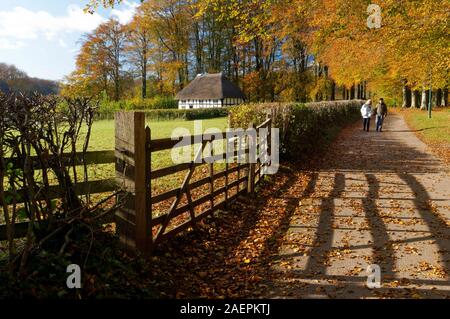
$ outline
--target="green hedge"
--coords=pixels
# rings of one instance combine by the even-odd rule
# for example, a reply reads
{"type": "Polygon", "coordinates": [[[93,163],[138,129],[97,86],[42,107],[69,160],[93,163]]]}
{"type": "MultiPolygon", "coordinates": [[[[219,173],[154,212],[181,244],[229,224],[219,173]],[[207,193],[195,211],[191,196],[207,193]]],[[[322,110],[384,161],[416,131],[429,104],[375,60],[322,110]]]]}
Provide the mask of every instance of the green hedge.
{"type": "Polygon", "coordinates": [[[230,114],[231,126],[246,128],[251,122],[257,125],[261,123],[265,120],[268,113],[270,113],[273,119],[273,123],[272,127],[280,128],[280,153],[283,158],[291,160],[303,160],[313,153],[326,147],[339,129],[348,123],[353,122],[360,116],[359,110],[364,101],[355,100],[353,101],[342,101],[299,104],[254,104],[238,106],[231,109],[230,114]]]}
{"type": "Polygon", "coordinates": [[[146,111],[146,118],[150,120],[198,120],[216,118],[220,117],[224,117],[228,115],[228,108],[209,108],[207,109],[180,109],[172,110],[154,110],[146,111]]]}
{"type": "MultiPolygon", "coordinates": [[[[147,121],[148,120],[162,121],[167,120],[187,120],[185,121],[208,119],[223,117],[228,116],[229,110],[228,108],[213,108],[209,109],[187,109],[189,110],[181,109],[183,110],[175,109],[167,109],[147,110],[143,110],[146,116],[147,121]]],[[[98,119],[114,119],[114,112],[109,113],[101,113],[98,115],[98,119]]]]}
{"type": "Polygon", "coordinates": [[[137,110],[141,110],[145,111],[150,110],[172,110],[178,108],[178,102],[171,97],[157,96],[152,98],[146,99],[134,99],[115,101],[110,101],[105,95],[99,102],[99,108],[98,112],[100,118],[113,118],[115,112],[123,110],[126,111],[137,110]]]}

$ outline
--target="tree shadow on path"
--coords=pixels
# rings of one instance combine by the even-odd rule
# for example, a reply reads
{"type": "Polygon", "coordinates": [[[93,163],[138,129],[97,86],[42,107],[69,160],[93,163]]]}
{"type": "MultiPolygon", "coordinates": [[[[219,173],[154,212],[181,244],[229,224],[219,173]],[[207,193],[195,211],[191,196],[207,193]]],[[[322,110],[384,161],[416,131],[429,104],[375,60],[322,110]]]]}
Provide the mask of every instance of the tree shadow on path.
{"type": "Polygon", "coordinates": [[[447,274],[450,274],[450,229],[447,225],[446,221],[434,211],[430,204],[431,200],[429,193],[424,186],[420,183],[416,177],[410,174],[399,174],[399,177],[406,183],[415,194],[414,201],[414,205],[424,221],[432,233],[435,240],[439,248],[439,252],[441,255],[441,259],[447,274]]]}
{"type": "MultiPolygon", "coordinates": [[[[417,176],[427,176],[432,182],[434,175],[449,179],[445,174],[442,162],[430,153],[406,126],[401,118],[391,115],[390,123],[383,133],[371,132],[363,132],[356,126],[346,130],[329,150],[328,154],[318,165],[317,171],[334,180],[331,192],[327,195],[320,194],[314,198],[320,199],[318,223],[308,259],[305,267],[284,271],[272,270],[271,276],[277,283],[268,284],[272,290],[266,297],[301,297],[316,296],[316,290],[323,288],[323,282],[314,283],[310,279],[332,282],[339,281],[350,287],[353,293],[350,297],[388,296],[409,297],[415,291],[426,297],[450,297],[450,281],[428,279],[407,279],[418,286],[426,285],[444,287],[443,289],[417,288],[413,290],[384,287],[372,292],[364,286],[365,280],[364,276],[330,275],[326,258],[327,252],[332,250],[336,208],[335,199],[352,200],[361,201],[373,242],[366,245],[351,245],[349,249],[373,248],[372,262],[381,265],[383,274],[388,278],[403,279],[396,267],[396,253],[392,246],[394,242],[398,243],[421,242],[425,245],[432,239],[436,242],[441,261],[448,279],[450,258],[449,254],[450,244],[450,230],[447,219],[434,212],[430,202],[448,201],[450,198],[439,198],[429,195],[428,189],[432,186],[420,183],[417,176]],[[421,234],[421,230],[408,225],[405,229],[388,229],[388,224],[380,210],[389,210],[390,206],[384,208],[379,202],[395,202],[404,203],[408,208],[411,202],[430,231],[428,235],[401,240],[394,240],[389,233],[407,231],[414,235],[421,234]],[[365,196],[348,195],[345,184],[346,180],[365,184],[368,190],[365,196]],[[286,283],[300,280],[299,286],[295,287],[286,283]],[[391,188],[388,193],[385,188],[391,188]],[[381,183],[385,189],[381,190],[381,183]]],[[[278,246],[271,246],[265,264],[265,273],[270,272],[272,260],[293,261],[298,257],[303,257],[304,253],[280,254],[283,243],[283,237],[286,231],[277,233],[278,239],[270,242],[277,242],[278,246]]],[[[290,213],[284,219],[287,224],[292,217],[290,213]]],[[[289,230],[289,224],[282,229],[289,230]]],[[[299,199],[291,199],[295,204],[299,199]]],[[[404,217],[407,222],[412,217],[404,217]]],[[[341,285],[333,287],[339,289],[341,285]]]]}
{"type": "MultiPolygon", "coordinates": [[[[245,297],[305,297],[316,296],[316,290],[322,288],[325,280],[328,286],[339,290],[343,285],[354,292],[349,298],[381,296],[392,293],[398,297],[408,297],[412,293],[404,289],[397,290],[385,287],[372,292],[364,286],[366,277],[343,274],[329,274],[326,254],[333,248],[337,207],[334,199],[359,201],[373,241],[360,244],[354,243],[348,249],[355,250],[373,248],[373,261],[380,264],[385,274],[394,274],[396,259],[389,233],[397,230],[390,230],[382,216],[380,201],[407,201],[415,206],[431,233],[422,236],[421,230],[403,229],[419,236],[405,239],[404,242],[435,240],[447,272],[449,268],[449,228],[444,219],[433,213],[429,200],[440,201],[429,194],[427,185],[420,184],[417,175],[438,174],[442,173],[442,165],[439,160],[419,147],[410,144],[408,140],[415,136],[392,115],[384,132],[380,134],[373,132],[362,132],[357,126],[346,129],[330,149],[325,157],[318,162],[314,171],[303,171],[295,167],[284,169],[274,179],[274,183],[264,186],[255,198],[242,198],[217,219],[209,219],[194,232],[181,236],[161,248],[161,255],[168,251],[171,257],[163,258],[167,264],[156,262],[154,268],[169,272],[175,291],[170,292],[175,296],[178,290],[188,297],[204,297],[215,298],[222,296],[234,298],[245,297]],[[303,269],[292,269],[282,272],[273,269],[273,261],[305,256],[301,253],[281,255],[280,250],[286,243],[286,235],[291,227],[293,216],[301,209],[300,202],[306,197],[320,200],[315,230],[308,259],[303,269]],[[346,182],[363,184],[364,195],[350,194],[346,182]],[[333,181],[330,192],[324,195],[319,182],[323,175],[333,181]],[[286,280],[305,280],[298,286],[287,285],[286,280]],[[394,189],[391,193],[382,192],[384,186],[394,189]]],[[[440,289],[419,288],[415,290],[429,297],[450,296],[446,281],[411,279],[411,283],[436,285],[440,289]]]]}
{"type": "Polygon", "coordinates": [[[320,215],[315,239],[312,245],[312,249],[310,253],[310,258],[309,258],[305,268],[305,273],[314,275],[325,274],[326,270],[326,263],[327,253],[331,250],[333,241],[333,216],[335,209],[334,199],[340,197],[345,188],[345,175],[341,173],[336,173],[334,177],[333,189],[328,196],[321,201],[320,211],[320,215]]]}

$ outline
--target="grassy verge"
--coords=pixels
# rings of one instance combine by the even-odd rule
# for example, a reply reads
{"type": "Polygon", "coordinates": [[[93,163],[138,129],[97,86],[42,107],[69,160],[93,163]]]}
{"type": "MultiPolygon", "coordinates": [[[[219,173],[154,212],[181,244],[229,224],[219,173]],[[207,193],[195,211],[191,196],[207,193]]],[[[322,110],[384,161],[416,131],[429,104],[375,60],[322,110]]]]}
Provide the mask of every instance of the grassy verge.
{"type": "Polygon", "coordinates": [[[409,126],[423,142],[430,146],[432,150],[448,164],[450,164],[450,109],[437,109],[433,110],[431,119],[429,119],[427,111],[423,111],[415,109],[398,110],[397,113],[401,114],[409,126]]]}

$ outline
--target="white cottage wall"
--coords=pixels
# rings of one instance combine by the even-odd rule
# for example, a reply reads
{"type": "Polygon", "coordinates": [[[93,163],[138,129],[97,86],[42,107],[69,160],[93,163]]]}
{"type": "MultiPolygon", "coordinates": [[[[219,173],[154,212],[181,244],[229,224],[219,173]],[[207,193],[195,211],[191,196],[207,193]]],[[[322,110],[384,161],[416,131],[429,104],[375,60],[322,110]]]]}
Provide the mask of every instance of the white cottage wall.
{"type": "Polygon", "coordinates": [[[178,104],[180,110],[181,109],[190,109],[209,108],[219,108],[223,106],[222,101],[223,100],[180,100],[178,104]]]}

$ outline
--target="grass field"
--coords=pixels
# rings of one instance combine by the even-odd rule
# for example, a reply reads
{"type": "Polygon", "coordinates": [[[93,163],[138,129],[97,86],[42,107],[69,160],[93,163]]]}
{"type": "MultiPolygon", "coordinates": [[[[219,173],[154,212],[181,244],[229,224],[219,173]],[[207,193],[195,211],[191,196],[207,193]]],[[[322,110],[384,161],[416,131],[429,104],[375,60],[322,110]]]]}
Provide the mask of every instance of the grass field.
{"type": "Polygon", "coordinates": [[[450,163],[450,109],[432,109],[432,119],[428,119],[428,112],[415,109],[410,109],[398,111],[401,115],[402,114],[408,125],[418,136],[422,141],[431,146],[436,153],[448,163],[450,163]]]}
{"type": "MultiPolygon", "coordinates": [[[[114,120],[100,120],[93,123],[88,151],[103,151],[114,150],[115,136],[115,125],[114,120]]],[[[179,128],[183,128],[189,130],[190,134],[194,134],[194,124],[196,121],[174,120],[168,120],[166,121],[150,121],[146,123],[151,129],[152,139],[171,138],[173,130],[179,128]]],[[[114,164],[89,165],[89,180],[98,180],[111,178],[115,176],[115,171],[114,164]]],[[[158,152],[152,153],[152,170],[164,167],[173,166],[174,164],[171,157],[171,149],[158,152]]],[[[214,128],[224,131],[227,127],[227,117],[210,119],[197,121],[201,125],[201,134],[207,129],[214,128]]],[[[80,166],[77,166],[77,176],[83,176],[83,168],[80,166]]],[[[77,147],[78,150],[82,150],[83,138],[81,138],[77,147]]],[[[162,184],[173,185],[170,179],[162,184]]],[[[213,144],[215,149],[219,143],[219,140],[213,144]]],[[[182,135],[190,135],[187,132],[182,135]]],[[[52,178],[51,173],[49,178],[52,178]]]]}
{"type": "MultiPolygon", "coordinates": [[[[114,120],[101,120],[94,122],[93,126],[89,150],[93,151],[106,150],[114,150],[114,134],[115,136],[114,120]]],[[[150,121],[146,123],[151,129],[152,139],[157,139],[171,137],[172,131],[176,128],[180,127],[189,129],[192,134],[194,127],[194,121],[174,120],[170,121],[150,121]]],[[[208,128],[217,128],[221,130],[225,130],[227,126],[227,117],[222,118],[210,119],[201,121],[204,130],[208,128]]]]}
{"type": "MultiPolygon", "coordinates": [[[[94,123],[92,130],[89,151],[114,150],[114,143],[115,129],[113,120],[102,120],[94,123]]],[[[152,139],[169,138],[175,128],[187,128],[193,135],[194,131],[194,121],[176,120],[168,121],[150,121],[146,123],[151,129],[152,139]]],[[[185,172],[184,172],[159,179],[152,184],[152,189],[158,192],[176,187],[180,184],[185,172]]],[[[115,173],[114,164],[93,165],[89,170],[89,176],[90,180],[96,180],[114,177],[115,173]]],[[[152,153],[152,170],[165,167],[174,166],[171,156],[171,149],[158,152],[152,153]]],[[[217,118],[198,121],[202,126],[203,131],[209,128],[216,128],[223,131],[227,128],[227,117],[222,118],[217,118]]],[[[220,168],[220,162],[214,165],[220,168]]]]}
{"type": "MultiPolygon", "coordinates": [[[[100,120],[93,123],[89,151],[114,150],[115,130],[115,125],[114,120],[100,120]]],[[[194,131],[194,121],[176,120],[169,120],[167,121],[150,121],[146,123],[151,129],[152,135],[152,139],[166,138],[171,137],[173,130],[177,128],[187,128],[193,135],[194,131]]],[[[184,171],[156,180],[152,183],[152,191],[156,194],[179,186],[186,172],[184,171]]],[[[115,177],[115,165],[113,164],[90,165],[88,168],[88,175],[90,181],[107,179],[115,177]]],[[[158,152],[152,153],[152,170],[164,167],[174,166],[171,156],[171,149],[158,152]]],[[[202,126],[202,133],[207,129],[212,128],[216,128],[223,131],[227,128],[227,118],[225,117],[198,121],[202,126]]],[[[200,172],[193,177],[194,180],[206,175],[206,164],[199,168],[200,172]]],[[[81,178],[83,175],[83,170],[81,166],[77,166],[77,175],[81,178]]],[[[213,166],[218,169],[221,168],[221,163],[217,163],[213,166]]],[[[2,214],[0,216],[0,224],[4,223],[2,214]]],[[[77,149],[82,149],[82,140],[77,149]]],[[[37,180],[41,174],[36,171],[37,180]]],[[[54,177],[50,172],[50,180],[54,177]]],[[[94,198],[101,197],[96,195],[94,198]]],[[[214,143],[215,146],[219,143],[214,143]]],[[[7,187],[6,180],[5,187],[7,187]]]]}

